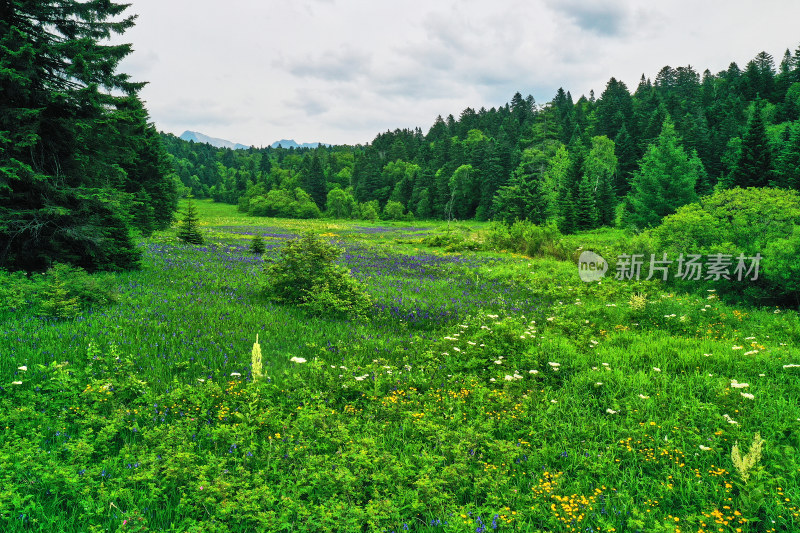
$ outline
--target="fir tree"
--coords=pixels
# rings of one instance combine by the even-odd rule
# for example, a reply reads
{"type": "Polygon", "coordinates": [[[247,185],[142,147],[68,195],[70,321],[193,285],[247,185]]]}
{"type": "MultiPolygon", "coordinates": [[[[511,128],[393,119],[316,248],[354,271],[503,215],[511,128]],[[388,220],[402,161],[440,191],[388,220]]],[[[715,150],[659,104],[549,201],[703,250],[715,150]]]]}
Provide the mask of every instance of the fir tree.
{"type": "Polygon", "coordinates": [[[681,146],[673,124],[668,118],[663,124],[662,131],[655,143],[651,145],[641,161],[639,170],[634,176],[631,190],[628,196],[625,223],[638,228],[652,227],[659,223],[664,216],[674,213],[679,207],[697,200],[695,186],[698,179],[698,170],[703,166],[695,154],[690,158],[681,146]]]}
{"type": "Polygon", "coordinates": [[[751,187],[763,187],[768,185],[772,176],[772,158],[762,114],[762,101],[757,99],[753,112],[742,140],[741,151],[732,173],[731,179],[734,185],[744,188],[751,187]]]}
{"type": "Polygon", "coordinates": [[[156,228],[161,217],[171,219],[170,192],[160,187],[169,182],[154,150],[158,141],[153,129],[146,126],[146,114],[135,94],[144,84],[130,82],[127,75],[115,72],[120,61],[131,52],[131,45],[101,43],[113,34],[120,34],[133,25],[134,17],[119,18],[128,5],[108,1],[46,0],[35,2],[14,0],[0,4],[0,95],[0,215],[0,266],[13,269],[42,270],[55,261],[67,262],[90,270],[136,268],[139,253],[130,236],[131,221],[142,221],[145,232],[150,221],[146,212],[133,213],[135,193],[142,187],[151,202],[165,200],[155,212],[156,228]],[[134,183],[146,175],[144,183],[134,183]]]}
{"type": "Polygon", "coordinates": [[[266,251],[264,240],[260,233],[256,233],[256,234],[251,241],[250,245],[250,249],[251,253],[256,254],[262,254],[266,251]]]}
{"type": "Polygon", "coordinates": [[[187,243],[197,245],[203,244],[204,240],[199,228],[199,220],[196,209],[193,202],[190,199],[183,214],[183,219],[180,221],[178,229],[178,238],[187,243]]]}

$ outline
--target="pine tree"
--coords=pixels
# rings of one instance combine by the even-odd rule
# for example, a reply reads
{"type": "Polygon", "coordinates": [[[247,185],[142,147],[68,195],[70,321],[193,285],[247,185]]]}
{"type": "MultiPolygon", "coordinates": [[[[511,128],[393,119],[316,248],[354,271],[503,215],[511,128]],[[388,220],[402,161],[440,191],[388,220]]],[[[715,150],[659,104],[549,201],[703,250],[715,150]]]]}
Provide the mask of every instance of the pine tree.
{"type": "Polygon", "coordinates": [[[177,236],[183,241],[190,244],[199,245],[203,244],[204,240],[199,228],[199,220],[196,209],[193,202],[190,199],[183,214],[183,218],[179,224],[177,236]]]}
{"type": "Polygon", "coordinates": [[[695,155],[690,158],[681,146],[673,124],[668,118],[663,124],[662,131],[655,143],[651,145],[640,162],[640,167],[634,176],[631,190],[627,198],[627,208],[624,223],[639,228],[652,227],[659,223],[664,216],[674,213],[678,207],[696,201],[695,185],[698,179],[698,170],[703,165],[695,155]]]}

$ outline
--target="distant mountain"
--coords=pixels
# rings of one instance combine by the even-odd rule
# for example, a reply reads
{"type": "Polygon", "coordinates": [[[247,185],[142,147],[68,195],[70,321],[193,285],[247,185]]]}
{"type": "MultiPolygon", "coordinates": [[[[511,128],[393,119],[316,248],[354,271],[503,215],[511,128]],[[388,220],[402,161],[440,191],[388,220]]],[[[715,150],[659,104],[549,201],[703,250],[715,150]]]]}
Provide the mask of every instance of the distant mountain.
{"type": "Polygon", "coordinates": [[[242,149],[247,149],[251,147],[245,145],[222,139],[210,137],[201,133],[187,130],[182,134],[180,135],[180,139],[187,141],[192,141],[200,143],[206,143],[219,148],[242,149]]]}
{"type": "Polygon", "coordinates": [[[282,140],[272,143],[271,147],[274,148],[280,147],[288,149],[289,148],[316,148],[320,145],[331,146],[328,144],[316,142],[312,143],[305,143],[299,144],[293,140],[282,139],[282,140]]]}

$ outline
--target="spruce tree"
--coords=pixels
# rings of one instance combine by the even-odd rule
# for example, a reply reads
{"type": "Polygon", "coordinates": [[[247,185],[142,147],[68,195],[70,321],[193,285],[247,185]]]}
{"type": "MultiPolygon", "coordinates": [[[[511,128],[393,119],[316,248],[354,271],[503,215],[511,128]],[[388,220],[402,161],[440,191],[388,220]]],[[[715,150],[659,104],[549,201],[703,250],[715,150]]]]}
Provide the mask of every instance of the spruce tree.
{"type": "Polygon", "coordinates": [[[742,188],[753,187],[763,187],[768,185],[772,177],[772,156],[762,115],[762,100],[756,100],[752,116],[748,122],[747,129],[742,139],[741,152],[733,170],[731,178],[734,185],[742,188]]]}
{"type": "MultiPolygon", "coordinates": [[[[131,52],[131,46],[104,43],[113,34],[120,34],[133,25],[134,17],[120,18],[128,5],[108,1],[48,0],[36,1],[12,0],[0,4],[0,133],[0,268],[42,270],[55,261],[67,262],[90,270],[136,268],[139,253],[130,235],[131,219],[146,222],[146,213],[133,214],[134,194],[142,187],[152,201],[170,196],[169,191],[160,189],[167,182],[163,166],[152,166],[147,183],[134,186],[129,175],[139,161],[152,162],[147,143],[158,142],[153,130],[147,130],[144,110],[132,111],[141,102],[135,97],[143,83],[132,83],[127,75],[115,72],[120,61],[131,52]]],[[[172,210],[167,200],[156,216],[171,217],[172,210]]]]}
{"type": "Polygon", "coordinates": [[[199,228],[199,219],[197,215],[197,211],[192,200],[190,199],[183,214],[183,219],[180,221],[177,234],[178,238],[187,243],[197,245],[203,244],[204,240],[199,228]]]}
{"type": "Polygon", "coordinates": [[[672,121],[668,119],[664,121],[661,133],[655,143],[651,145],[640,162],[640,167],[634,176],[630,193],[627,198],[625,224],[639,228],[652,227],[659,223],[664,216],[674,213],[679,207],[697,200],[695,186],[698,179],[698,171],[703,165],[693,153],[691,159],[681,146],[672,121]]]}

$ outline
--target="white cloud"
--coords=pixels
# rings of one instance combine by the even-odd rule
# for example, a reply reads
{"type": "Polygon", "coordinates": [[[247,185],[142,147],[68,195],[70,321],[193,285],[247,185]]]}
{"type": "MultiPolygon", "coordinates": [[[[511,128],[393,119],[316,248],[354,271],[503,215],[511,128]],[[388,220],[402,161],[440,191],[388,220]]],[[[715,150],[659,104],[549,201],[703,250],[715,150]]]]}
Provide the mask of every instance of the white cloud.
{"type": "Polygon", "coordinates": [[[540,104],[552,99],[558,86],[570,91],[575,99],[593,89],[598,97],[612,75],[634,89],[642,73],[652,79],[665,64],[675,67],[691,64],[696,70],[718,72],[735,60],[741,67],[763,49],[779,59],[785,48],[795,49],[800,43],[794,22],[800,18],[800,4],[778,0],[711,2],[676,0],[654,3],[631,0],[500,0],[496,2],[412,0],[390,3],[361,0],[310,0],[278,3],[255,0],[231,0],[224,5],[206,0],[133,0],[129,12],[139,14],[137,25],[120,39],[133,43],[135,53],[124,61],[121,70],[149,83],[141,93],[158,127],[179,134],[186,128],[248,144],[267,145],[280,138],[294,138],[300,142],[365,143],[383,130],[419,126],[426,132],[437,115],[457,115],[466,107],[478,108],[504,105],[516,91],[533,95],[540,104]]]}

